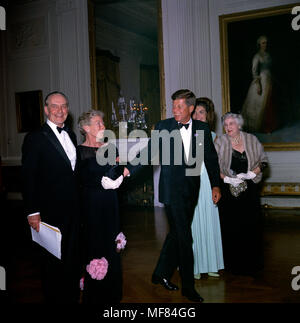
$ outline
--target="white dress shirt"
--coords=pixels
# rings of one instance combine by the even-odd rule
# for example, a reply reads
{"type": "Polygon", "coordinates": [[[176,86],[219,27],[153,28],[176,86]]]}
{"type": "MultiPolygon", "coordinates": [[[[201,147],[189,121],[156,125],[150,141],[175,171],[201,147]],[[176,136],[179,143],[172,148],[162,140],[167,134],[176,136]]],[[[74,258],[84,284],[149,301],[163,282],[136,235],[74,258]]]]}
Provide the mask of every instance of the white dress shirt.
{"type": "Polygon", "coordinates": [[[191,119],[186,123],[189,124],[188,130],[184,127],[181,128],[180,131],[183,143],[186,160],[188,160],[189,153],[191,141],[192,125],[192,119],[191,119]]]}
{"type": "Polygon", "coordinates": [[[47,123],[53,131],[56,136],[60,142],[69,159],[73,170],[75,169],[76,159],[76,149],[74,145],[67,132],[64,130],[59,133],[57,129],[57,125],[52,122],[48,119],[47,118],[47,123]]]}
{"type": "MultiPolygon", "coordinates": [[[[74,172],[76,161],[76,149],[74,145],[67,132],[63,130],[60,134],[57,129],[57,125],[52,122],[48,119],[47,118],[47,123],[50,127],[54,133],[61,144],[69,159],[73,170],[74,172]]],[[[27,215],[29,216],[38,215],[39,213],[40,212],[36,212],[34,213],[27,215]]]]}

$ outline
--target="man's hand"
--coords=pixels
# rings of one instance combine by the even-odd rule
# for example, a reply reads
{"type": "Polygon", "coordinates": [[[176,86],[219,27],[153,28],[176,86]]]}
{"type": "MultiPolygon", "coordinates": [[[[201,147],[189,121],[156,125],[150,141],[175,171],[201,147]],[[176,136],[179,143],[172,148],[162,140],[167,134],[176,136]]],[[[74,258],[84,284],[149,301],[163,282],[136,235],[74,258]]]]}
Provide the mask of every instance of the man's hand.
{"type": "Polygon", "coordinates": [[[221,197],[221,192],[219,187],[213,187],[212,190],[212,199],[214,204],[217,204],[221,197]]]}
{"type": "Polygon", "coordinates": [[[27,219],[28,217],[28,222],[31,227],[38,232],[39,232],[40,225],[41,219],[40,214],[38,214],[36,215],[28,216],[27,219]]]}
{"type": "Polygon", "coordinates": [[[123,174],[124,178],[128,176],[130,176],[130,171],[125,167],[124,166],[124,170],[123,174]]]}

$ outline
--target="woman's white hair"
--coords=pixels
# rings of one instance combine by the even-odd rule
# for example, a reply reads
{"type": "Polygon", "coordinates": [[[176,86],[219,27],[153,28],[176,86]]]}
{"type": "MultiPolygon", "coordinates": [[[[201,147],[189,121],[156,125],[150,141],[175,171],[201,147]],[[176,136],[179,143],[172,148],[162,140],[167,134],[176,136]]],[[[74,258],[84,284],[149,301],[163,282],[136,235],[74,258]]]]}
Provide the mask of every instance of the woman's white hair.
{"type": "Polygon", "coordinates": [[[261,35],[257,40],[257,47],[259,48],[262,41],[264,38],[267,42],[268,40],[267,36],[263,35],[261,35]]]}
{"type": "Polygon", "coordinates": [[[103,120],[104,116],[104,114],[103,112],[99,110],[94,110],[92,109],[87,112],[82,113],[78,120],[78,123],[79,129],[82,135],[85,135],[86,133],[83,127],[87,125],[90,125],[91,119],[96,116],[100,116],[103,120]]]}
{"type": "Polygon", "coordinates": [[[241,114],[237,114],[229,112],[225,113],[221,118],[222,124],[224,128],[224,123],[226,119],[231,118],[235,119],[237,123],[237,124],[239,127],[241,129],[244,123],[244,120],[241,114]]]}

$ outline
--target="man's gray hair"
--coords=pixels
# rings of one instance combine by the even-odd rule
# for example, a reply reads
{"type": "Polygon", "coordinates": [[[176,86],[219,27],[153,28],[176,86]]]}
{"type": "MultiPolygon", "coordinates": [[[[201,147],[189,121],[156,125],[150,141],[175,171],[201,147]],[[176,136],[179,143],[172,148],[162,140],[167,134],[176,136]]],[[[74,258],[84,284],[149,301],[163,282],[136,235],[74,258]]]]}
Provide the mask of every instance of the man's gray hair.
{"type": "Polygon", "coordinates": [[[64,97],[66,101],[67,106],[69,106],[69,100],[67,96],[62,92],[58,91],[55,91],[51,92],[48,94],[47,95],[45,98],[44,103],[45,106],[48,106],[49,102],[49,98],[54,95],[60,95],[64,97]]]}
{"type": "Polygon", "coordinates": [[[98,110],[97,110],[92,109],[87,112],[82,113],[78,119],[78,123],[79,129],[81,134],[84,135],[86,134],[85,130],[83,128],[84,126],[89,125],[90,125],[91,119],[96,116],[98,116],[102,118],[102,119],[104,118],[104,114],[102,111],[98,110]]]}

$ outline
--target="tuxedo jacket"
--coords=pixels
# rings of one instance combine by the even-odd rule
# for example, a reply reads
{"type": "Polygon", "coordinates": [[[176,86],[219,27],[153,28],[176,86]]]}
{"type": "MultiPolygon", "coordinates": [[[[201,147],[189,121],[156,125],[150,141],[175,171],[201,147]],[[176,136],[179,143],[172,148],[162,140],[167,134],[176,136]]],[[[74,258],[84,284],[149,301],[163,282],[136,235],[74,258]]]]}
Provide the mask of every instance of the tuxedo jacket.
{"type": "MultiPolygon", "coordinates": [[[[78,187],[77,164],[73,172],[70,161],[56,136],[50,127],[45,123],[40,130],[27,134],[24,140],[22,148],[22,161],[23,193],[24,207],[26,216],[32,213],[40,212],[41,220],[42,221],[59,228],[62,233],[62,257],[68,253],[68,249],[72,248],[72,244],[77,237],[79,220],[79,194],[78,187]]],[[[74,133],[70,131],[69,135],[76,148],[76,137],[74,133]]]]}
{"type": "MultiPolygon", "coordinates": [[[[170,162],[167,166],[162,162],[163,150],[164,152],[163,140],[159,139],[159,154],[161,169],[159,184],[159,202],[166,204],[173,204],[183,197],[184,198],[192,199],[196,202],[198,198],[200,183],[200,170],[198,176],[187,176],[186,171],[189,168],[194,168],[196,164],[188,165],[184,157],[184,149],[182,139],[180,143],[182,152],[180,165],[176,164],[175,152],[174,145],[170,140],[170,162]]],[[[212,140],[211,132],[208,126],[208,124],[197,120],[192,120],[192,126],[190,146],[190,153],[195,159],[197,149],[196,144],[197,130],[204,130],[204,157],[204,161],[210,180],[212,187],[220,185],[220,172],[217,153],[212,140]]],[[[173,118],[159,121],[154,128],[159,131],[166,130],[170,133],[174,130],[178,129],[178,122],[173,118]]],[[[141,166],[128,165],[129,173],[135,173],[141,166]]],[[[148,144],[148,156],[151,156],[151,139],[148,144]]]]}

